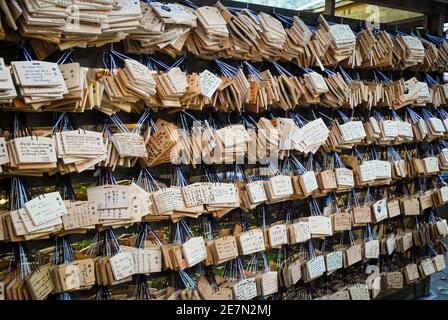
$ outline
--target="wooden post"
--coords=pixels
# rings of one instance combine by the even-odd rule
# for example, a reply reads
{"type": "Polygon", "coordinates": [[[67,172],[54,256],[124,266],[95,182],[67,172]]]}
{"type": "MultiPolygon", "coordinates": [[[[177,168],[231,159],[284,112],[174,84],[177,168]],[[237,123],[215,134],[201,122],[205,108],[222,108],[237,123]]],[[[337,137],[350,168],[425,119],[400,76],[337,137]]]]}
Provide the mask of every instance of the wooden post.
{"type": "Polygon", "coordinates": [[[335,0],[325,0],[325,9],[324,13],[325,15],[329,15],[334,16],[335,14],[335,0]]]}
{"type": "Polygon", "coordinates": [[[425,14],[424,17],[424,27],[430,34],[437,35],[443,35],[444,28],[445,16],[442,14],[425,14]]]}

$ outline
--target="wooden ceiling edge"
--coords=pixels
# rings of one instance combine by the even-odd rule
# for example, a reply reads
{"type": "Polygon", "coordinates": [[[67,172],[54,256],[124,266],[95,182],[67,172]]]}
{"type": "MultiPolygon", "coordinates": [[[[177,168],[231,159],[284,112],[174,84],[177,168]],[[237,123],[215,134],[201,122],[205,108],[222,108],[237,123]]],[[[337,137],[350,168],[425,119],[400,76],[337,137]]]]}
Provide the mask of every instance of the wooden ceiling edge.
{"type": "Polygon", "coordinates": [[[390,24],[394,24],[399,26],[402,25],[410,24],[414,23],[423,22],[424,18],[424,15],[416,17],[414,17],[395,21],[391,22],[387,22],[390,24]]]}
{"type": "Polygon", "coordinates": [[[418,0],[408,0],[404,1],[398,0],[352,0],[356,2],[368,4],[391,8],[414,12],[425,14],[442,14],[446,15],[448,11],[448,2],[438,2],[431,0],[424,0],[426,1],[418,0]]]}

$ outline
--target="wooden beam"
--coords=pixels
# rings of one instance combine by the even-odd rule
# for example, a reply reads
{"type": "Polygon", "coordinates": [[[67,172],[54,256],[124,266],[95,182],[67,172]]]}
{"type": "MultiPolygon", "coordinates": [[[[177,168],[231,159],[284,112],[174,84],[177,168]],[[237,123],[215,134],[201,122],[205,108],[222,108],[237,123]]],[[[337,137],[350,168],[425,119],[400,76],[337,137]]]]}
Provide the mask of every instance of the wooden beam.
{"type": "Polygon", "coordinates": [[[359,2],[364,3],[386,7],[423,13],[436,14],[445,14],[447,10],[447,5],[444,3],[431,0],[370,0],[354,0],[355,2],[359,2]]]}
{"type": "Polygon", "coordinates": [[[325,15],[329,15],[334,16],[335,14],[335,0],[325,0],[325,8],[324,13],[325,15]]]}
{"type": "MultiPolygon", "coordinates": [[[[341,1],[336,3],[335,16],[347,18],[350,17],[354,19],[362,20],[364,21],[371,18],[371,9],[368,9],[369,5],[364,3],[357,3],[349,1],[341,1]]],[[[379,23],[387,23],[396,24],[397,21],[419,18],[421,23],[419,26],[422,26],[423,14],[415,12],[405,11],[392,8],[382,7],[378,7],[379,15],[379,23]]],[[[324,6],[313,11],[317,13],[324,13],[324,6]]]]}

